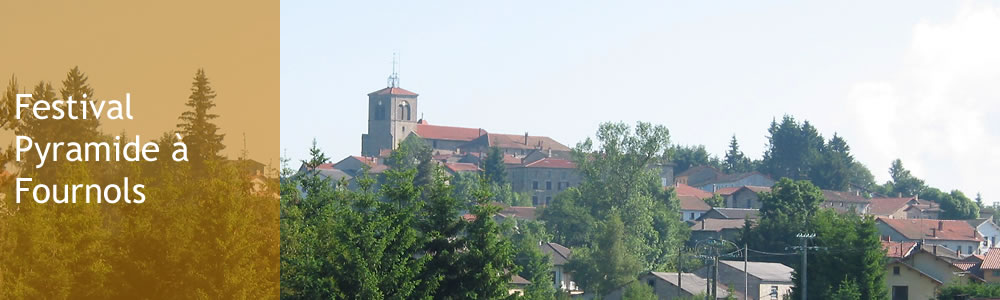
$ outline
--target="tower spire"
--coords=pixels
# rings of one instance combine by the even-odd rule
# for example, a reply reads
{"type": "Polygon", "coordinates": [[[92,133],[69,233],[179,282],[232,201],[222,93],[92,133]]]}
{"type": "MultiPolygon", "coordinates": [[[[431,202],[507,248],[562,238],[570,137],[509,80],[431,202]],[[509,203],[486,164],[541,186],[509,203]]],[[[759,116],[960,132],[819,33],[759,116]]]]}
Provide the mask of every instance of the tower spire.
{"type": "Polygon", "coordinates": [[[397,54],[395,51],[393,54],[392,68],[392,72],[390,76],[388,77],[387,82],[388,87],[399,87],[399,77],[397,71],[398,60],[397,59],[397,54]]]}

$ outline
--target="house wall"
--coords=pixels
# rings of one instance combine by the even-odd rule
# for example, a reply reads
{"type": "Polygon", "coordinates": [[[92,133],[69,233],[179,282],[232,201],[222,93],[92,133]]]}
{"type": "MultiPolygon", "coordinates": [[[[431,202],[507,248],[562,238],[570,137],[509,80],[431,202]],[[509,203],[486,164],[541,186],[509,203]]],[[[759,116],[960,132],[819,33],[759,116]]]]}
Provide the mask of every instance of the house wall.
{"type": "Polygon", "coordinates": [[[533,202],[537,206],[545,205],[554,199],[556,194],[570,187],[574,187],[579,185],[580,181],[578,173],[576,169],[554,168],[529,168],[520,167],[508,169],[512,190],[517,193],[527,193],[531,194],[533,202]],[[534,187],[537,181],[537,188],[534,187]]]}
{"type": "Polygon", "coordinates": [[[941,285],[930,278],[922,275],[898,262],[887,264],[886,282],[887,290],[890,294],[890,300],[892,295],[893,286],[904,286],[908,287],[908,299],[934,299],[937,290],[941,285]],[[900,275],[895,275],[893,272],[894,267],[899,267],[900,271],[900,275]]]}
{"type": "Polygon", "coordinates": [[[984,279],[986,282],[993,283],[1000,283],[1000,270],[986,269],[983,270],[984,275],[984,279]]]}
{"type": "MultiPolygon", "coordinates": [[[[654,284],[653,289],[656,294],[658,299],[677,299],[678,288],[674,285],[650,274],[646,274],[639,277],[639,284],[648,284],[649,280],[653,280],[654,284]]],[[[618,288],[604,296],[602,299],[607,300],[622,300],[625,286],[618,288]]],[[[681,298],[694,296],[693,295],[685,291],[681,290],[681,298]]]]}
{"type": "Polygon", "coordinates": [[[681,213],[682,215],[681,220],[684,221],[694,220],[698,218],[708,211],[687,210],[682,210],[681,213]]]}
{"type": "Polygon", "coordinates": [[[991,222],[987,221],[977,227],[977,231],[982,235],[985,240],[981,247],[981,252],[984,253],[990,248],[996,247],[996,240],[1000,239],[1000,228],[995,224],[991,222]]]}
{"type": "Polygon", "coordinates": [[[712,184],[708,184],[703,186],[698,187],[698,188],[708,192],[715,192],[715,190],[730,187],[753,186],[764,186],[769,187],[774,185],[775,181],[767,177],[760,174],[754,174],[743,178],[739,180],[727,182],[720,182],[712,184]]]}
{"type": "Polygon", "coordinates": [[[757,299],[763,300],[780,299],[785,299],[786,296],[790,296],[793,285],[789,284],[774,283],[762,282],[757,288],[758,292],[752,295],[757,295],[757,299]],[[776,296],[771,296],[771,288],[776,286],[778,292],[776,296]]]}
{"type": "Polygon", "coordinates": [[[758,209],[762,206],[758,195],[754,192],[746,189],[743,189],[725,198],[725,204],[727,208],[751,208],[758,209]]]}
{"type": "Polygon", "coordinates": [[[935,212],[921,212],[919,208],[911,207],[903,211],[907,219],[938,219],[939,214],[935,212]]]}

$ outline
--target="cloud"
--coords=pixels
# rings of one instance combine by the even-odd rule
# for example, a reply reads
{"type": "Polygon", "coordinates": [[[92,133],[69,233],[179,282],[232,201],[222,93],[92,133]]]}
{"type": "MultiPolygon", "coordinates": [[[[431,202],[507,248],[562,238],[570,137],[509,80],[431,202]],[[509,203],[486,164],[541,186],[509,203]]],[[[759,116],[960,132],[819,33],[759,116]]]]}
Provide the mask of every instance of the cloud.
{"type": "Polygon", "coordinates": [[[859,158],[866,162],[879,180],[887,180],[887,169],[892,159],[899,158],[918,176],[926,180],[928,184],[945,190],[960,189],[971,196],[978,192],[984,192],[984,199],[991,201],[985,190],[1000,181],[1000,126],[996,126],[1000,119],[1000,68],[1000,10],[991,6],[966,5],[960,8],[953,19],[945,23],[922,22],[914,26],[910,45],[903,57],[901,68],[893,78],[879,81],[860,82],[853,85],[848,97],[858,129],[862,134],[864,151],[858,151],[859,158]]]}

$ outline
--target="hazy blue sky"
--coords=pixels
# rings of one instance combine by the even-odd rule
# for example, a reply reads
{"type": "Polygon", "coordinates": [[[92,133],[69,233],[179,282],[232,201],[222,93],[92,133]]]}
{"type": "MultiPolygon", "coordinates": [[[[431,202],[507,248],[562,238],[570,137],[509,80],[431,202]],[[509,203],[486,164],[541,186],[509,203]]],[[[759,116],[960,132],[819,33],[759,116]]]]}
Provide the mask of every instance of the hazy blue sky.
{"type": "Polygon", "coordinates": [[[281,1],[281,148],[295,161],[304,158],[313,137],[333,160],[360,153],[360,136],[366,131],[367,93],[386,87],[394,50],[401,56],[401,87],[420,94],[420,113],[432,124],[482,128],[491,132],[550,136],[570,146],[591,135],[604,121],[647,121],[668,126],[674,144],[704,144],[710,152],[721,156],[734,133],[747,154],[759,158],[765,148],[768,123],[786,113],[811,122],[828,138],[835,132],[847,139],[856,158],[868,166],[880,182],[887,180],[890,161],[898,157],[917,175],[941,190],[961,189],[972,198],[979,191],[989,203],[1000,195],[988,189],[1000,183],[1000,14],[1000,4],[993,2],[908,1],[836,1],[820,2],[704,1],[409,1],[281,1]]]}

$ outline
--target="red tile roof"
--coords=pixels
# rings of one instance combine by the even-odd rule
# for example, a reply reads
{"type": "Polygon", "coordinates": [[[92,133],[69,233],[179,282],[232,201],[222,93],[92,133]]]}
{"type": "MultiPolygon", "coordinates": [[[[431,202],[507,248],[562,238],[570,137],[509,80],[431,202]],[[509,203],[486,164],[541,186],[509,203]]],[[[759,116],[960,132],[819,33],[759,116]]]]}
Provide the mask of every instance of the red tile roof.
{"type": "Polygon", "coordinates": [[[876,220],[885,224],[908,239],[913,240],[918,240],[922,239],[935,240],[972,241],[981,242],[982,238],[976,230],[963,220],[943,220],[921,219],[892,219],[880,217],[876,220]]]}
{"type": "Polygon", "coordinates": [[[536,220],[536,207],[531,207],[509,206],[511,207],[506,207],[498,213],[507,216],[512,216],[518,219],[531,220],[536,220]]]}
{"type": "Polygon", "coordinates": [[[695,196],[685,195],[678,195],[680,203],[681,210],[690,211],[708,211],[712,208],[706,202],[699,198],[695,196]]]}
{"type": "Polygon", "coordinates": [[[477,172],[481,170],[477,165],[470,163],[444,163],[446,168],[453,172],[477,172]]]}
{"type": "Polygon", "coordinates": [[[543,136],[527,136],[527,143],[525,143],[525,135],[497,134],[489,133],[488,135],[488,139],[489,146],[495,146],[500,148],[515,149],[535,149],[559,151],[570,151],[570,148],[558,142],[551,138],[543,136]]]}
{"type": "Polygon", "coordinates": [[[395,87],[387,87],[382,89],[368,94],[369,95],[396,95],[413,96],[417,96],[418,94],[412,92],[401,88],[395,87]]]}
{"type": "Polygon", "coordinates": [[[1000,269],[1000,248],[991,248],[987,253],[983,262],[980,269],[988,270],[986,269],[992,270],[996,270],[1000,269]]]}
{"type": "Polygon", "coordinates": [[[334,168],[334,164],[332,163],[324,163],[317,166],[316,169],[321,170],[329,170],[334,168]]]}
{"type": "Polygon", "coordinates": [[[522,163],[522,159],[509,154],[504,154],[503,159],[504,164],[511,165],[519,165],[522,163]]]}
{"type": "Polygon", "coordinates": [[[882,240],[882,248],[886,251],[887,257],[892,258],[902,258],[907,256],[917,244],[916,242],[894,242],[882,240]]]}
{"type": "Polygon", "coordinates": [[[686,184],[680,183],[676,183],[674,186],[675,193],[679,196],[692,196],[696,197],[700,199],[704,199],[713,197],[713,194],[690,186],[686,184]]]}
{"type": "Polygon", "coordinates": [[[725,188],[716,189],[715,194],[726,196],[730,195],[743,188],[741,187],[727,187],[725,188]]]}
{"type": "Polygon", "coordinates": [[[873,198],[869,200],[871,204],[869,209],[869,213],[876,215],[887,216],[892,214],[905,207],[908,201],[912,200],[914,198],[910,197],[911,198],[873,198]]]}
{"type": "Polygon", "coordinates": [[[487,133],[486,131],[481,129],[475,128],[440,126],[425,124],[418,124],[415,129],[415,133],[422,138],[429,139],[461,141],[471,141],[487,133]]]}
{"type": "Polygon", "coordinates": [[[576,168],[575,163],[569,160],[557,158],[544,158],[527,164],[523,167],[530,168],[558,168],[569,169],[576,168]]]}

